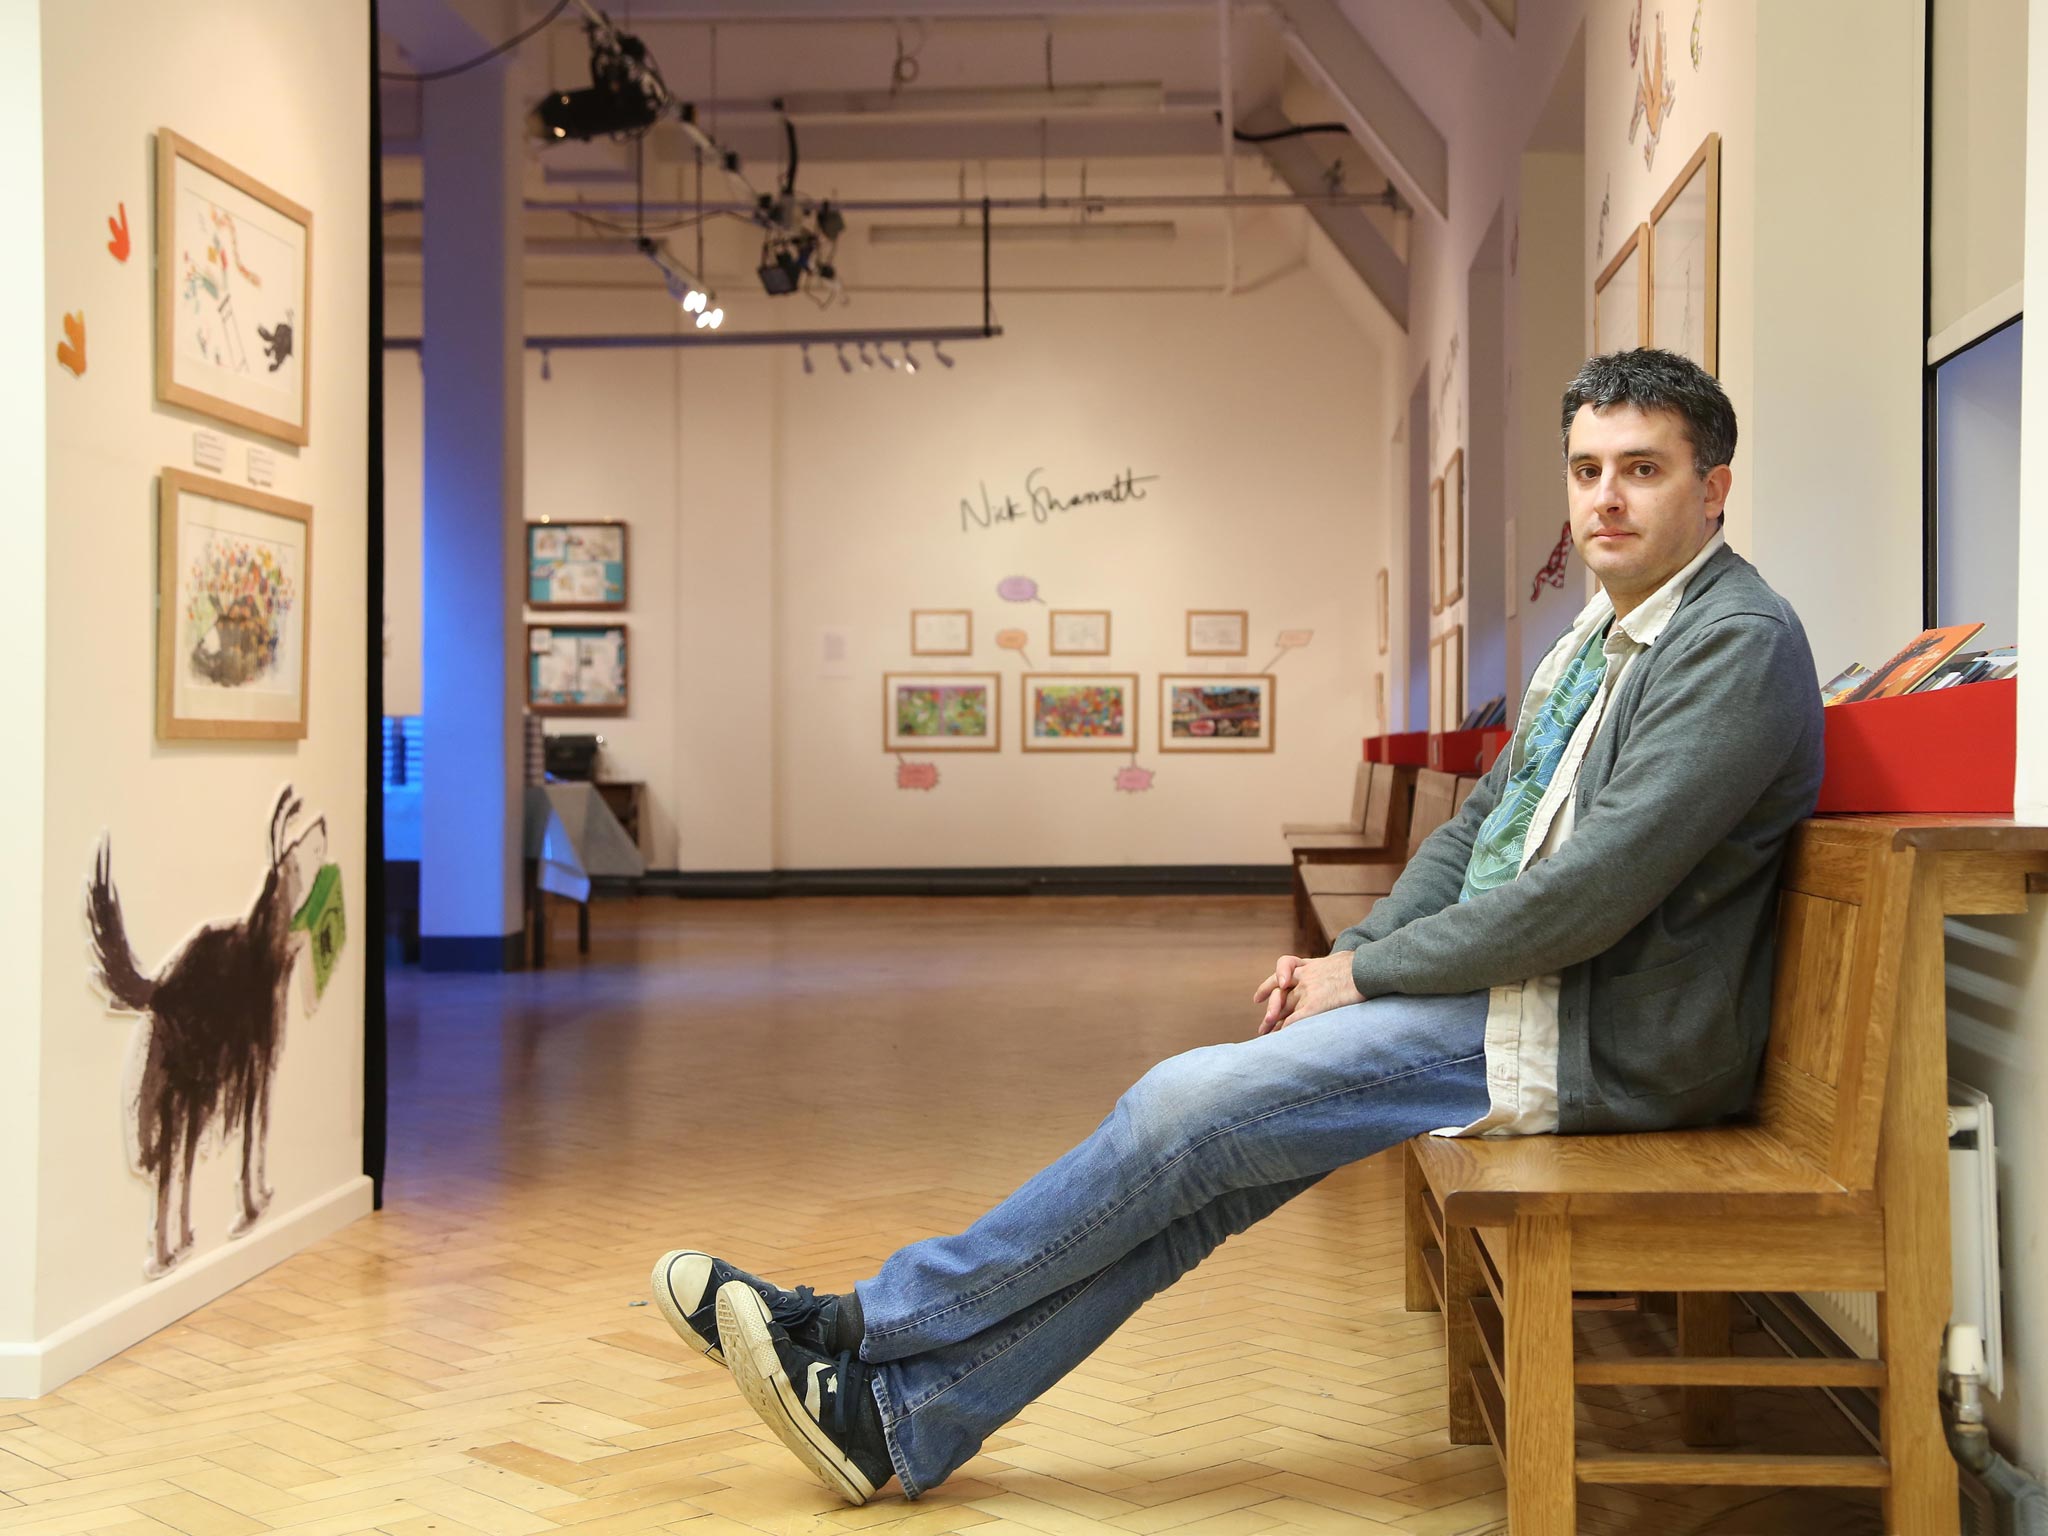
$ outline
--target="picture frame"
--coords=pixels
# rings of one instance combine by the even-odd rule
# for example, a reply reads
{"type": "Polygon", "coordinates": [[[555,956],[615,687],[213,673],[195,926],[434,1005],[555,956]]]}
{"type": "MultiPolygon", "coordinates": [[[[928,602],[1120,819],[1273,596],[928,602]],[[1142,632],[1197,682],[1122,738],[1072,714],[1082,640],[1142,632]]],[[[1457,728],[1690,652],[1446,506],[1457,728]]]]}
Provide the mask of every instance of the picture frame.
{"type": "Polygon", "coordinates": [[[160,740],[303,740],[308,732],[307,696],[310,666],[313,529],[311,506],[236,484],[166,466],[159,476],[156,733],[160,740]]]}
{"type": "Polygon", "coordinates": [[[628,527],[623,521],[562,521],[545,520],[526,523],[527,608],[537,610],[620,610],[628,606],[628,527]]]}
{"type": "Polygon", "coordinates": [[[1443,478],[1443,505],[1439,551],[1443,566],[1441,585],[1443,606],[1447,608],[1462,600],[1464,593],[1465,565],[1465,520],[1464,453],[1462,447],[1454,451],[1446,466],[1443,478]]]}
{"type": "Polygon", "coordinates": [[[1139,739],[1138,674],[1026,673],[1022,676],[1021,744],[1024,751],[1129,753],[1137,750],[1139,739]]]}
{"type": "Polygon", "coordinates": [[[157,131],[156,312],[155,398],[300,447],[310,442],[310,369],[313,227],[311,211],[166,127],[157,131]]]}
{"type": "Polygon", "coordinates": [[[1425,554],[1429,577],[1430,610],[1432,615],[1441,613],[1444,607],[1443,586],[1444,495],[1445,489],[1443,479],[1438,477],[1431,481],[1429,496],[1428,548],[1425,554]]]}
{"type": "Polygon", "coordinates": [[[1053,655],[1108,655],[1111,648],[1111,613],[1106,610],[1055,610],[1049,613],[1048,652],[1053,655]]]}
{"type": "Polygon", "coordinates": [[[1275,748],[1277,705],[1275,677],[1270,673],[1251,674],[1169,673],[1160,677],[1159,752],[1271,752],[1275,748]]]}
{"type": "Polygon", "coordinates": [[[883,675],[883,748],[884,752],[999,751],[1001,742],[1001,676],[993,672],[890,672],[883,675]]]}
{"type": "Polygon", "coordinates": [[[1388,730],[1386,676],[1383,671],[1374,673],[1374,734],[1381,735],[1386,734],[1388,730]]]}
{"type": "Polygon", "coordinates": [[[1187,610],[1185,622],[1185,651],[1189,656],[1245,656],[1248,652],[1248,610],[1187,610]]]}
{"type": "Polygon", "coordinates": [[[973,654],[973,616],[971,610],[949,609],[945,610],[911,610],[911,651],[912,655],[963,656],[973,654]]]}
{"type": "Polygon", "coordinates": [[[529,623],[527,627],[527,708],[532,714],[547,716],[617,716],[627,713],[629,703],[628,632],[624,622],[568,623],[529,623]]]}
{"type": "Polygon", "coordinates": [[[1430,672],[1432,717],[1430,730],[1440,733],[1457,729],[1465,713],[1464,688],[1463,625],[1453,625],[1431,641],[1430,672]]]}
{"type": "Polygon", "coordinates": [[[1649,223],[1641,223],[1631,232],[1595,280],[1592,306],[1595,355],[1647,345],[1651,331],[1650,304],[1652,273],[1649,223]]]}
{"type": "Polygon", "coordinates": [[[1712,374],[1718,373],[1718,259],[1720,204],[1720,135],[1710,131],[1656,204],[1649,219],[1651,254],[1647,343],[1684,355],[1712,374]]]}
{"type": "Polygon", "coordinates": [[[1390,572],[1385,566],[1376,572],[1376,597],[1377,601],[1376,634],[1377,655],[1385,655],[1389,651],[1391,626],[1390,611],[1390,572]]]}
{"type": "Polygon", "coordinates": [[[1426,730],[1432,733],[1439,733],[1444,729],[1442,711],[1444,668],[1444,636],[1440,634],[1430,639],[1428,649],[1429,718],[1425,723],[1426,730]]]}

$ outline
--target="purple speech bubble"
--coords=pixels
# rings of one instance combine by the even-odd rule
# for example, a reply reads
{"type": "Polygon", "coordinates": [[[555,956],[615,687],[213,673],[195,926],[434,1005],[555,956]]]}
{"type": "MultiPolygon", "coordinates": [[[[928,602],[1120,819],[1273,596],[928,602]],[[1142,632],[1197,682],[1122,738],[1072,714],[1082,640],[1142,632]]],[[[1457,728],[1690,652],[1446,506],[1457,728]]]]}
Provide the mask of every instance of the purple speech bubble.
{"type": "Polygon", "coordinates": [[[996,589],[999,597],[1012,602],[1024,602],[1037,600],[1039,589],[1034,579],[1023,576],[1011,576],[1000,581],[996,589]]]}

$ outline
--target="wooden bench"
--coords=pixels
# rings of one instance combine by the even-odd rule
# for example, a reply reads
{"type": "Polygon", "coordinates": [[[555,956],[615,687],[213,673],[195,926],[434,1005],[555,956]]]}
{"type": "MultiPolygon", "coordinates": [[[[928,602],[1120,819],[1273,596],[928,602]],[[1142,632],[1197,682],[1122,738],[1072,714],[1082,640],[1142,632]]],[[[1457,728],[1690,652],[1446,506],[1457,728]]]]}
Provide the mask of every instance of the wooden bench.
{"type": "Polygon", "coordinates": [[[1416,771],[1405,851],[1341,862],[1296,861],[1295,872],[1297,940],[1304,955],[1326,954],[1338,933],[1365,917],[1378,897],[1390,891],[1406,861],[1437,828],[1450,819],[1475,781],[1424,769],[1416,771]]]}
{"type": "Polygon", "coordinates": [[[1289,847],[1292,872],[1297,942],[1313,930],[1303,874],[1309,869],[1334,864],[1348,864],[1391,859],[1398,863],[1408,838],[1417,770],[1411,767],[1362,763],[1359,784],[1366,800],[1355,831],[1317,831],[1296,826],[1283,828],[1289,847]]]}
{"type": "Polygon", "coordinates": [[[1366,827],[1371,783],[1375,764],[1363,760],[1356,766],[1350,814],[1346,821],[1339,823],[1287,823],[1282,826],[1282,835],[1291,841],[1298,836],[1330,834],[1361,833],[1366,827]]]}
{"type": "Polygon", "coordinates": [[[1944,914],[2024,911],[2026,890],[2048,873],[2048,831],[1981,819],[1846,818],[1809,821],[1797,830],[1783,877],[1772,1026],[1752,1123],[1654,1134],[1477,1139],[1417,1138],[1406,1146],[1407,1306],[1446,1313],[1449,1438],[1462,1444],[1491,1440],[1506,1466],[1512,1536],[1572,1536],[1579,1483],[1879,1487],[1888,1532],[1955,1536],[1957,1479],[1937,1415],[1938,1357],[1950,1303],[1942,927],[1944,914]],[[1861,1457],[1699,1451],[1666,1455],[1578,1449],[1575,1430],[1576,1385],[1679,1385],[1685,1440],[1696,1447],[1730,1443],[1730,1388],[1760,1385],[1870,1389],[1879,1399],[1880,1453],[1861,1457]],[[1880,1360],[1732,1356],[1728,1344],[1732,1291],[1877,1291],[1880,1360]],[[1678,1292],[1678,1354],[1605,1360],[1575,1353],[1573,1292],[1678,1292]]]}

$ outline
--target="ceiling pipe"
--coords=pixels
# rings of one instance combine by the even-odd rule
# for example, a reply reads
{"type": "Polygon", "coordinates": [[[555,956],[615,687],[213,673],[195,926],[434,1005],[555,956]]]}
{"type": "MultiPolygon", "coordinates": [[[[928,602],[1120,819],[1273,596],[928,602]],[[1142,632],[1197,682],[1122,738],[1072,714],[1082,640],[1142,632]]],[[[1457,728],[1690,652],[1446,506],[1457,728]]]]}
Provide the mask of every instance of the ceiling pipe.
{"type": "MultiPolygon", "coordinates": [[[[968,342],[1001,337],[1003,328],[991,324],[983,327],[896,327],[872,329],[812,330],[740,333],[707,331],[527,336],[523,343],[528,351],[627,350],[767,346],[837,345],[968,342]]],[[[382,343],[386,351],[424,353],[422,336],[387,336],[382,343]]]]}
{"type": "MultiPolygon", "coordinates": [[[[1406,207],[1391,187],[1380,192],[1175,194],[1147,195],[1079,195],[936,199],[832,199],[834,208],[846,213],[866,213],[1008,211],[1099,210],[1124,208],[1207,209],[1278,207],[1406,207]]],[[[647,214],[707,214],[756,216],[759,207],[753,202],[698,203],[680,200],[649,200],[637,206],[647,214]]],[[[632,215],[637,209],[632,201],[585,201],[527,198],[522,205],[527,213],[588,213],[632,215]]],[[[423,198],[386,199],[381,207],[386,214],[418,213],[424,209],[423,198]]]]}
{"type": "MultiPolygon", "coordinates": [[[[1232,198],[1236,194],[1234,171],[1236,146],[1233,74],[1232,0],[1217,0],[1219,89],[1223,195],[1232,198]]],[[[1236,219],[1234,205],[1224,214],[1224,233],[1225,237],[1223,295],[1227,298],[1235,293],[1237,272],[1236,219]]]]}

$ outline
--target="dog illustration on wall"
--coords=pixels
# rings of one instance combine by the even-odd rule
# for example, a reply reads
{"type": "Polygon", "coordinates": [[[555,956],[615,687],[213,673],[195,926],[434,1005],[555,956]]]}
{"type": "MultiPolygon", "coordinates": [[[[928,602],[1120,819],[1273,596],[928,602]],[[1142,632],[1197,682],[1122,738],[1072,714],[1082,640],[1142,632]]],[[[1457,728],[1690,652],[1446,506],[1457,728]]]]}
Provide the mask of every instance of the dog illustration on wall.
{"type": "Polygon", "coordinates": [[[191,1180],[201,1141],[216,1129],[225,1143],[241,1131],[236,1217],[229,1236],[238,1238],[254,1226],[273,1197],[265,1173],[272,1084],[284,1038],[290,977],[299,960],[307,1015],[313,1014],[341,951],[346,932],[338,866],[326,863],[327,839],[324,816],[292,836],[301,803],[287,784],[275,805],[269,830],[269,862],[260,892],[246,917],[203,925],[151,975],[143,973],[132,950],[112,875],[110,841],[103,836],[86,893],[95,978],[112,1010],[142,1015],[132,1072],[131,1165],[155,1182],[155,1202],[145,1276],[154,1280],[172,1269],[192,1247],[191,1180]],[[172,1232],[171,1197],[178,1190],[177,1228],[172,1232]]]}

